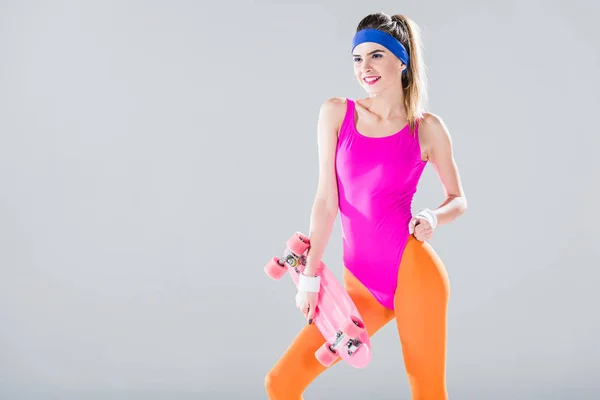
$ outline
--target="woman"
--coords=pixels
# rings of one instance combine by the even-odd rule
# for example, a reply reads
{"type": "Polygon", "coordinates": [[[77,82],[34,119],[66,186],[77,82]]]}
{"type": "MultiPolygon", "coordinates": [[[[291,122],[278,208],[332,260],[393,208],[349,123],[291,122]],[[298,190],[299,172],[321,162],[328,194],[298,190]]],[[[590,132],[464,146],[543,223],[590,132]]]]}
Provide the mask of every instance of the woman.
{"type": "Polygon", "coordinates": [[[453,155],[450,135],[442,120],[434,114],[424,111],[426,78],[418,26],[406,16],[377,13],[362,18],[357,28],[352,50],[355,76],[370,96],[359,100],[331,98],[321,106],[318,125],[319,171],[318,187],[312,210],[310,233],[311,246],[297,296],[297,303],[308,322],[266,377],[266,390],[271,400],[300,400],[306,387],[325,369],[313,355],[325,340],[311,320],[317,303],[320,278],[314,273],[321,260],[339,208],[343,235],[343,279],[348,292],[356,304],[370,336],[395,318],[413,399],[435,400],[448,398],[446,386],[446,324],[449,283],[444,265],[427,241],[438,227],[454,220],[465,212],[467,204],[453,155]],[[411,210],[412,200],[424,167],[430,162],[441,181],[447,199],[435,210],[425,209],[413,216],[411,210]]]}

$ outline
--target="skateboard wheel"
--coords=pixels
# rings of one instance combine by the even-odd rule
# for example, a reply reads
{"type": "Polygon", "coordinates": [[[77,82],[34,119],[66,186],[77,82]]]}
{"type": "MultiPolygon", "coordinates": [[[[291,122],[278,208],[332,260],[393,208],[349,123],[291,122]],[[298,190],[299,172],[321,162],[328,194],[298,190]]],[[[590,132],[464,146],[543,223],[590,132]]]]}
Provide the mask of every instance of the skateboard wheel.
{"type": "Polygon", "coordinates": [[[297,255],[301,255],[309,248],[310,244],[308,237],[298,232],[289,239],[286,244],[290,251],[297,255]]]}
{"type": "Polygon", "coordinates": [[[353,338],[357,338],[363,333],[365,329],[364,325],[358,318],[352,317],[343,327],[343,331],[346,336],[353,338]]]}
{"type": "Polygon", "coordinates": [[[277,257],[273,257],[267,264],[264,269],[267,275],[272,279],[277,280],[281,279],[286,272],[287,272],[287,268],[285,264],[284,265],[280,264],[280,259],[277,257]]]}
{"type": "Polygon", "coordinates": [[[339,357],[338,353],[330,348],[330,344],[326,342],[314,353],[317,359],[323,366],[328,367],[332,365],[339,357]]]}

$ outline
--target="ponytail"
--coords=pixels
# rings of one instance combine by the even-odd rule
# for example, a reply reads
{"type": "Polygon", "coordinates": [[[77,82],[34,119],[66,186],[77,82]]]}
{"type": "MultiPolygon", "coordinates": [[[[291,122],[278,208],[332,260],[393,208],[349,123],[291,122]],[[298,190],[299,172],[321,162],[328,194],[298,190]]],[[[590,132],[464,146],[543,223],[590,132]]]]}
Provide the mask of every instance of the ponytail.
{"type": "Polygon", "coordinates": [[[427,106],[427,88],[426,67],[423,58],[423,47],[420,28],[416,23],[406,16],[401,14],[397,14],[390,17],[398,27],[397,31],[395,35],[406,47],[410,57],[406,73],[402,78],[404,93],[405,104],[411,132],[413,132],[416,124],[422,120],[423,114],[426,110],[427,106]]]}

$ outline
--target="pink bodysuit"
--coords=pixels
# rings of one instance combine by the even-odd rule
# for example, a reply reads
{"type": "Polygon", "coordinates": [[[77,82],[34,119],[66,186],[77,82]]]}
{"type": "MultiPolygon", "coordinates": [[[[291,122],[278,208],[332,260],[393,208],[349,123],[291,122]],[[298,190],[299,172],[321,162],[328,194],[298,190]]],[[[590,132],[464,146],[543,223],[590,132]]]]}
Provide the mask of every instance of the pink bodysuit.
{"type": "Polygon", "coordinates": [[[416,135],[410,132],[408,123],[401,131],[391,135],[377,138],[364,136],[357,131],[355,121],[355,102],[347,98],[347,110],[339,135],[335,161],[339,194],[339,206],[342,230],[343,248],[343,261],[346,268],[356,276],[384,307],[393,309],[394,294],[396,289],[399,264],[409,235],[408,225],[412,215],[412,200],[417,188],[418,183],[427,162],[422,161],[418,136],[418,125],[416,125],[416,135]]]}

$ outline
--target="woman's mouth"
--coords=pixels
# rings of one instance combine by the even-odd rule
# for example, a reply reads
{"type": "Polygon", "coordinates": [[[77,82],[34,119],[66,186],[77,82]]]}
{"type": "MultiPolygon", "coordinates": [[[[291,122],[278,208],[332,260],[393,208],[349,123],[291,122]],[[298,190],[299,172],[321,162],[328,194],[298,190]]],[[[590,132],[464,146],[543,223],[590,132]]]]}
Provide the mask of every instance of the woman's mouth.
{"type": "Polygon", "coordinates": [[[380,76],[370,76],[363,78],[363,80],[366,84],[371,85],[377,82],[380,78],[380,76]]]}

